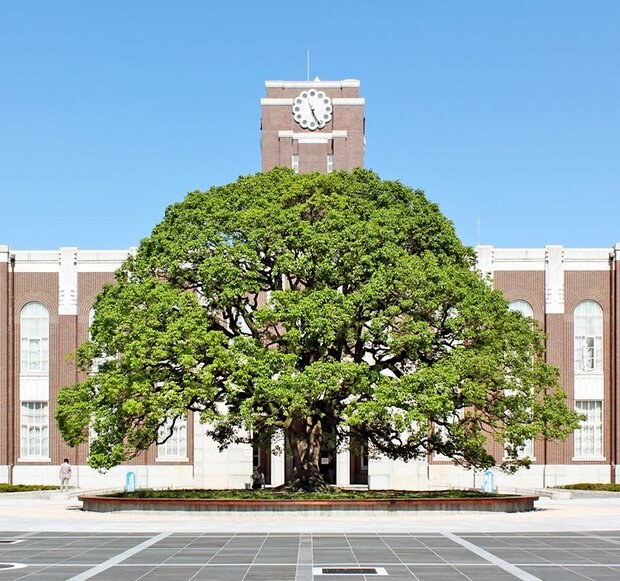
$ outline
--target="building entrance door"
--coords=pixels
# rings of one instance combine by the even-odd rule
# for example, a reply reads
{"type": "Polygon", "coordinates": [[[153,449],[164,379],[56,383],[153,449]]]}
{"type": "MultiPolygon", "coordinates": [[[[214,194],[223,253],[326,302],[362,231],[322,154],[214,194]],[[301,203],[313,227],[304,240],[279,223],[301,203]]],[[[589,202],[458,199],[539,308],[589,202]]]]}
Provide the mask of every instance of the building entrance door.
{"type": "Polygon", "coordinates": [[[272,482],[271,475],[271,447],[267,445],[262,446],[255,442],[253,445],[253,471],[258,467],[260,467],[261,471],[265,477],[265,484],[269,486],[272,482]]]}
{"type": "Polygon", "coordinates": [[[349,447],[350,461],[350,483],[357,485],[368,485],[368,445],[367,440],[358,439],[351,435],[349,447]]]}

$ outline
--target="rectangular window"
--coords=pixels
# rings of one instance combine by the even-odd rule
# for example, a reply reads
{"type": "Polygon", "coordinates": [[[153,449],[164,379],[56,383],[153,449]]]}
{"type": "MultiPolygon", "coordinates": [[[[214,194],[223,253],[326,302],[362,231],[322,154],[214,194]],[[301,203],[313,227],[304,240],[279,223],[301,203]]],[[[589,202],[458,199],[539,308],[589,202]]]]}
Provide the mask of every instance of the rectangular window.
{"type": "Polygon", "coordinates": [[[20,454],[21,458],[49,458],[49,429],[48,406],[48,402],[21,402],[20,427],[20,454]]]}
{"type": "Polygon", "coordinates": [[[328,154],[327,157],[327,173],[332,172],[334,169],[334,158],[333,154],[328,154]]]}
{"type": "MultiPolygon", "coordinates": [[[[534,440],[528,440],[522,447],[517,450],[517,458],[521,459],[527,457],[533,460],[535,459],[534,454],[534,440]]],[[[505,453],[503,458],[507,459],[507,454],[505,453]]]]}
{"type": "Polygon", "coordinates": [[[293,169],[295,173],[299,173],[299,155],[297,154],[292,154],[292,169],[293,169]]]}
{"type": "Polygon", "coordinates": [[[602,371],[602,336],[583,335],[575,337],[575,372],[602,371]]]}
{"type": "Polygon", "coordinates": [[[159,440],[162,441],[166,438],[169,438],[166,441],[158,446],[158,458],[163,459],[187,459],[187,418],[177,418],[173,428],[170,420],[166,424],[160,428],[159,435],[159,440]],[[172,429],[172,434],[169,433],[172,429]]]}
{"type": "Polygon", "coordinates": [[[574,432],[574,451],[575,457],[603,457],[603,442],[602,401],[598,400],[575,401],[575,411],[586,415],[586,419],[582,421],[580,428],[574,432]]]}
{"type": "MultiPolygon", "coordinates": [[[[458,424],[464,415],[464,409],[457,409],[452,415],[446,418],[446,425],[435,424],[434,429],[443,443],[448,443],[451,438],[451,429],[449,426],[454,424],[458,424]]],[[[434,456],[436,460],[447,460],[451,458],[435,451],[434,456]]]]}
{"type": "Polygon", "coordinates": [[[36,373],[48,371],[48,339],[44,337],[33,338],[23,337],[21,341],[21,369],[23,373],[36,373]]]}

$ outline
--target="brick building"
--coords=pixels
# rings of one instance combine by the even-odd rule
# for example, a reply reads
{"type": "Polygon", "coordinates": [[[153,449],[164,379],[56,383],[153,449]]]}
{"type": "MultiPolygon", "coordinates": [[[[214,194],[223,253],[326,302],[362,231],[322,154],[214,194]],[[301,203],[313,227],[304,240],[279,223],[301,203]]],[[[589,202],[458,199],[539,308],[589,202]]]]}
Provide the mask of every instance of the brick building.
{"type": "MultiPolygon", "coordinates": [[[[66,357],[87,339],[94,300],[102,285],[113,280],[113,274],[131,250],[80,250],[66,247],[53,251],[22,251],[0,245],[0,482],[31,483],[57,483],[57,467],[65,456],[74,464],[74,486],[122,486],[127,470],[135,472],[139,486],[244,487],[255,465],[261,463],[272,486],[283,482],[288,468],[285,456],[246,445],[234,445],[222,452],[204,434],[204,427],[189,417],[163,446],[153,447],[127,465],[101,474],[87,467],[88,443],[72,449],[63,442],[53,420],[57,393],[61,387],[79,380],[75,366],[66,357]]],[[[533,458],[533,467],[510,477],[497,473],[496,484],[539,486],[584,481],[606,482],[615,477],[619,454],[618,381],[620,330],[618,319],[620,243],[607,249],[571,249],[554,246],[536,249],[499,249],[488,246],[478,247],[478,268],[492,277],[494,285],[503,291],[513,308],[534,317],[548,336],[547,360],[560,368],[562,384],[568,395],[570,405],[588,416],[580,429],[563,443],[534,441],[523,451],[533,458]]],[[[364,104],[358,80],[266,81],[266,95],[262,100],[261,148],[263,172],[279,165],[292,167],[299,172],[351,169],[364,165],[364,104]]],[[[423,488],[431,484],[481,485],[482,475],[462,470],[439,458],[407,463],[343,451],[325,459],[331,481],[340,485],[368,483],[371,488],[423,488]]]]}

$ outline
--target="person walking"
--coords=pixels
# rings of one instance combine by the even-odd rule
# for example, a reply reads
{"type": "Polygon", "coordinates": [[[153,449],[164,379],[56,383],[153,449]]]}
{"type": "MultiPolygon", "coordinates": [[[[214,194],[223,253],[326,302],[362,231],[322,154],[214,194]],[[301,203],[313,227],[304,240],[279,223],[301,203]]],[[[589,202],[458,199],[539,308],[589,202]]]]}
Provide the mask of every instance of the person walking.
{"type": "Polygon", "coordinates": [[[69,487],[69,482],[71,478],[71,464],[70,466],[69,461],[66,457],[63,462],[60,466],[59,472],[60,482],[60,492],[67,492],[69,487]]]}

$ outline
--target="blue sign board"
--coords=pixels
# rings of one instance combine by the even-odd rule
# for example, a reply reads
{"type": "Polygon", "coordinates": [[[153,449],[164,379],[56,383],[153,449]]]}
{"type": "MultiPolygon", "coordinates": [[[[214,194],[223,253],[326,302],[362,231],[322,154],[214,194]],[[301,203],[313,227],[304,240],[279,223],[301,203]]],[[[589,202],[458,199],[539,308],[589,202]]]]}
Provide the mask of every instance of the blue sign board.
{"type": "Polygon", "coordinates": [[[488,470],[484,472],[483,492],[487,492],[492,493],[495,491],[494,484],[494,476],[491,470],[488,470]]]}
{"type": "Polygon", "coordinates": [[[131,471],[126,473],[126,475],[125,488],[126,492],[135,492],[136,488],[136,477],[135,472],[131,471]]]}

